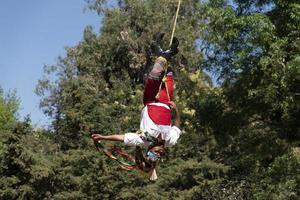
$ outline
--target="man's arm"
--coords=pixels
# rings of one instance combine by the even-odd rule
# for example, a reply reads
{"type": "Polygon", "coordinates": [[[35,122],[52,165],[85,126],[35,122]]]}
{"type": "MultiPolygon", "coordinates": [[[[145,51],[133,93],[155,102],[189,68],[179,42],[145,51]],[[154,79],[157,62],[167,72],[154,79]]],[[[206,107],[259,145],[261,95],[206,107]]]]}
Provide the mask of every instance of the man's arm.
{"type": "Polygon", "coordinates": [[[91,136],[94,141],[104,140],[115,141],[123,142],[124,140],[124,136],[125,136],[124,134],[108,135],[109,136],[98,134],[92,134],[91,136]]]}
{"type": "Polygon", "coordinates": [[[180,127],[180,115],[178,110],[176,107],[175,111],[174,126],[178,127],[179,129],[180,127]]]}
{"type": "Polygon", "coordinates": [[[180,115],[177,107],[175,103],[176,102],[170,101],[169,104],[171,108],[171,109],[175,111],[174,114],[174,120],[173,125],[179,128],[180,128],[180,115]]]}

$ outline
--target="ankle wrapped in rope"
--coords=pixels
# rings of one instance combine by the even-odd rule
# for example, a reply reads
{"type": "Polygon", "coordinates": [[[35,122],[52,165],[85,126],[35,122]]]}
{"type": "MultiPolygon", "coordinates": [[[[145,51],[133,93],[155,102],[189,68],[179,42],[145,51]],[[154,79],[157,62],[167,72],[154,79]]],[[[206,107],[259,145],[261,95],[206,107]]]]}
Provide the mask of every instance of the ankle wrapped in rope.
{"type": "Polygon", "coordinates": [[[150,77],[156,80],[160,80],[162,77],[163,72],[166,70],[167,66],[167,61],[163,56],[162,58],[161,56],[157,58],[153,67],[149,75],[150,75],[150,77]]]}

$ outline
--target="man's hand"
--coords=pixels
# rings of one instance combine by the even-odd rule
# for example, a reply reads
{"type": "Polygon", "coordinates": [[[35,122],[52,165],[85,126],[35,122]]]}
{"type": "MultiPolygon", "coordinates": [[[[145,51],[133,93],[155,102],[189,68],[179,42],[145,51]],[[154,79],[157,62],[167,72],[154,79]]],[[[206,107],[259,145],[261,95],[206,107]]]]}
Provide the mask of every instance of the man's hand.
{"type": "Polygon", "coordinates": [[[170,101],[168,103],[171,109],[175,109],[176,111],[177,107],[176,105],[175,102],[171,101],[170,101]]]}
{"type": "Polygon", "coordinates": [[[98,134],[92,134],[91,137],[94,141],[99,141],[99,140],[103,139],[102,135],[98,134]]]}

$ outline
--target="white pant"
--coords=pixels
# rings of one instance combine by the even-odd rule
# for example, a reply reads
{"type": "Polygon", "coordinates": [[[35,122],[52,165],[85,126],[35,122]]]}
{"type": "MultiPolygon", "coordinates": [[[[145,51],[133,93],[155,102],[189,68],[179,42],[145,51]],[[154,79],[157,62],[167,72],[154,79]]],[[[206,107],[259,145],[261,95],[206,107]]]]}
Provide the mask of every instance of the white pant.
{"type": "MultiPolygon", "coordinates": [[[[181,131],[178,127],[174,126],[158,125],[154,123],[151,119],[148,114],[147,106],[146,105],[142,111],[142,113],[140,127],[140,128],[143,132],[147,132],[152,136],[156,138],[160,135],[161,135],[163,140],[165,140],[165,145],[168,146],[172,146],[176,144],[179,137],[181,133],[181,131]]],[[[140,137],[140,135],[136,133],[126,133],[124,139],[124,143],[127,145],[147,145],[140,137]]]]}

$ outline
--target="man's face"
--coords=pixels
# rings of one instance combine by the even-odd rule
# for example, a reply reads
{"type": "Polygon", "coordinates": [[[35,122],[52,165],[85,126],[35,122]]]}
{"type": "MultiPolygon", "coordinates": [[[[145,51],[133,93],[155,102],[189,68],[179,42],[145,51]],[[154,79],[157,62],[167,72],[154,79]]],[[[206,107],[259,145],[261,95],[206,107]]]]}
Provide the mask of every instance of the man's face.
{"type": "Polygon", "coordinates": [[[165,154],[165,150],[163,146],[164,145],[159,146],[155,146],[149,150],[160,156],[163,156],[165,154]]]}

